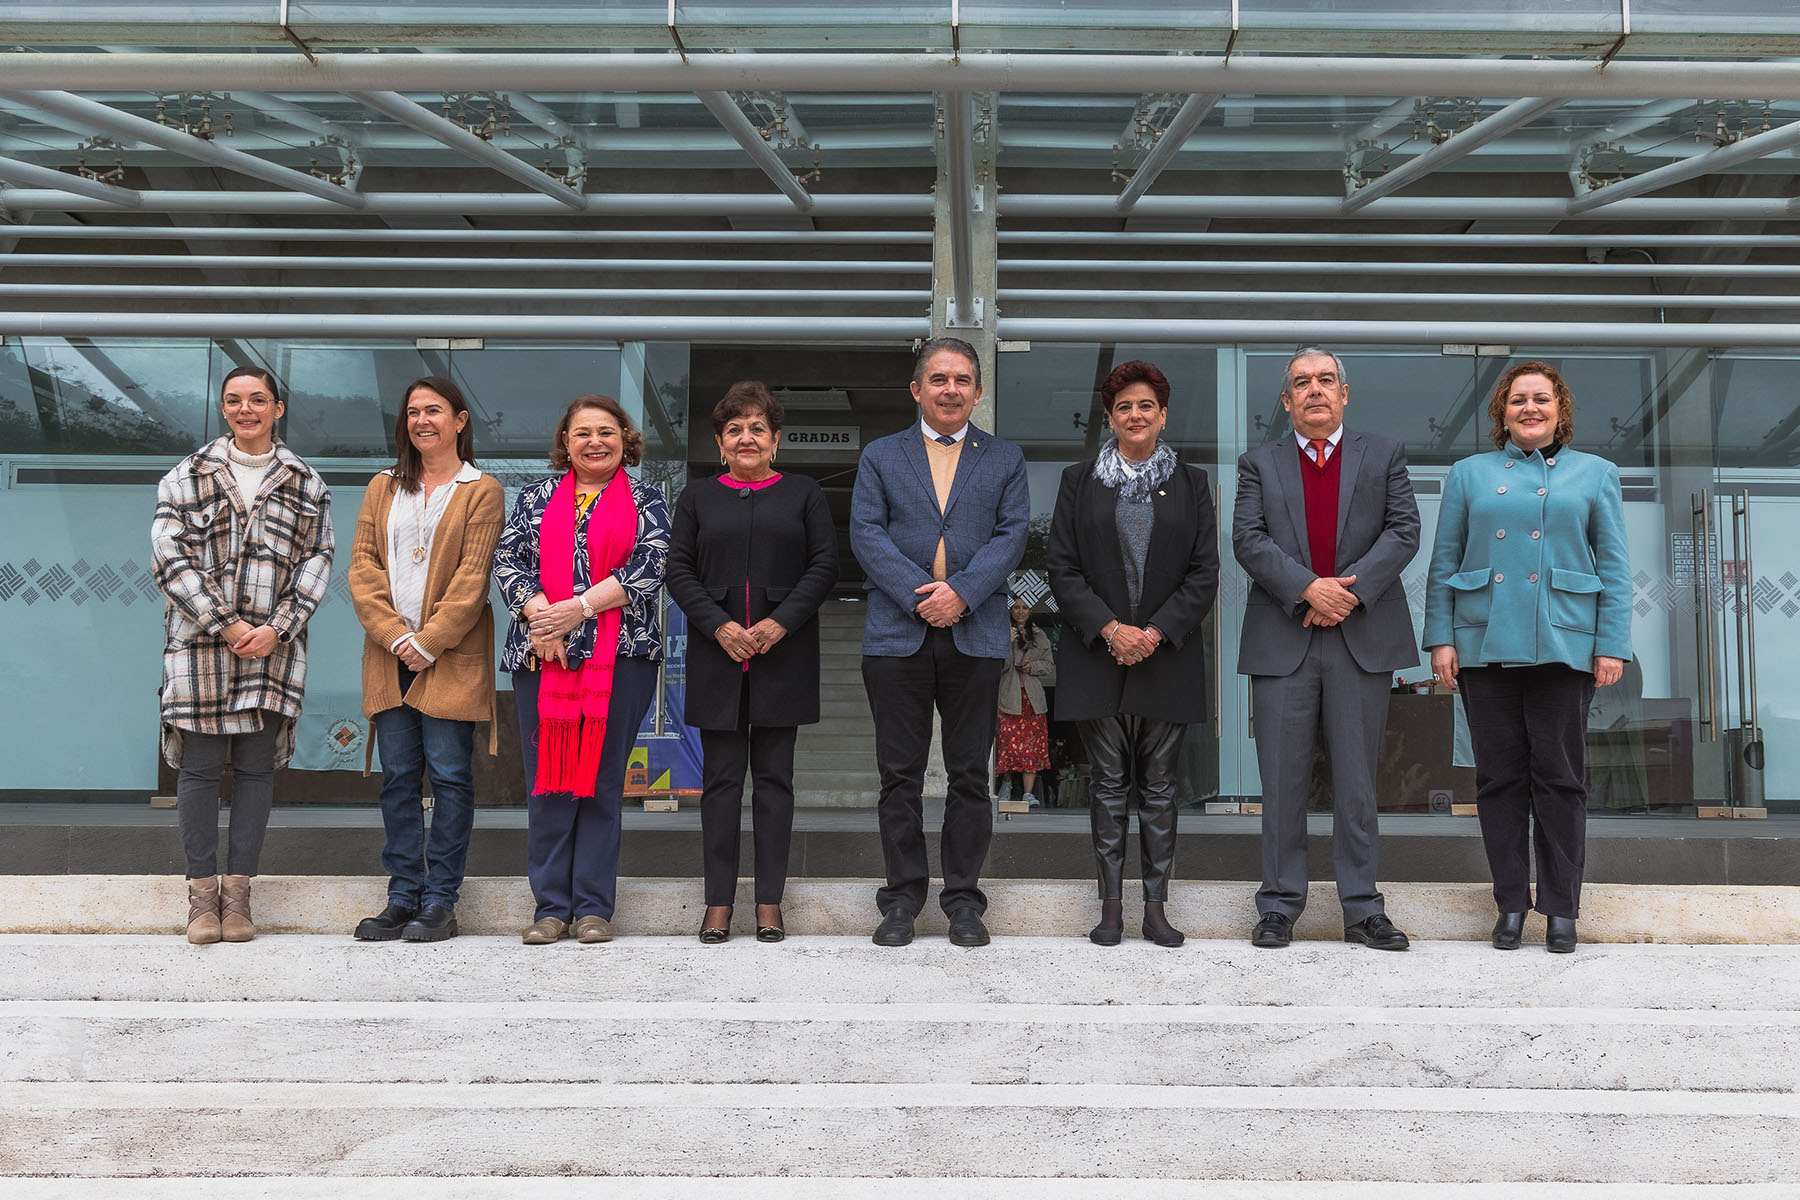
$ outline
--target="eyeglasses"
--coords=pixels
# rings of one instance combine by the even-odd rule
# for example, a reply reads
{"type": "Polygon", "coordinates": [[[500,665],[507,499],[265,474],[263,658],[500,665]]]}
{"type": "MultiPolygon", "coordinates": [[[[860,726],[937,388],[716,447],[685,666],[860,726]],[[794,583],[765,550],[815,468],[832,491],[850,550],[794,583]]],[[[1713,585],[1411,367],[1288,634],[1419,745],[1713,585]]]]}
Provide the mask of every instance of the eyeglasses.
{"type": "Polygon", "coordinates": [[[247,407],[254,411],[264,411],[274,403],[273,399],[268,396],[259,394],[246,397],[231,396],[225,398],[222,402],[222,408],[228,411],[247,407]]]}

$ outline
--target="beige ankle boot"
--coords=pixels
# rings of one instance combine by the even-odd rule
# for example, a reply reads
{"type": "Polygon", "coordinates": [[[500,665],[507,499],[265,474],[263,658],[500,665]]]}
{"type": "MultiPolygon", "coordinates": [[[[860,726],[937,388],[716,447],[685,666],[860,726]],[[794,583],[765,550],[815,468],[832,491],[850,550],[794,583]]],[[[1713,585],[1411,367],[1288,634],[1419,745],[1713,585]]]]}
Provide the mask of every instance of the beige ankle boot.
{"type": "Polygon", "coordinates": [[[220,888],[218,877],[188,879],[189,913],[186,933],[187,941],[192,944],[210,944],[220,942],[222,934],[220,911],[220,888]]]}
{"type": "Polygon", "coordinates": [[[223,888],[221,904],[221,928],[223,940],[229,942],[247,942],[255,936],[255,927],[251,919],[250,896],[250,877],[243,875],[225,875],[223,879],[223,888]]]}

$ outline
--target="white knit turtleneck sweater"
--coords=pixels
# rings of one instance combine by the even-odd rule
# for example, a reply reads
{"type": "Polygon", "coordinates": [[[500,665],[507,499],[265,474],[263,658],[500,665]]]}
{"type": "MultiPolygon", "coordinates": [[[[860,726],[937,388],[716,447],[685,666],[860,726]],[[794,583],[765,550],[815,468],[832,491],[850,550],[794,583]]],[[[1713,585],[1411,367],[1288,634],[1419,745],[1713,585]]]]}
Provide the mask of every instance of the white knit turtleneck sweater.
{"type": "Polygon", "coordinates": [[[273,446],[264,455],[254,456],[242,452],[233,441],[228,441],[228,459],[233,476],[246,507],[253,506],[260,487],[274,458],[273,446]]]}

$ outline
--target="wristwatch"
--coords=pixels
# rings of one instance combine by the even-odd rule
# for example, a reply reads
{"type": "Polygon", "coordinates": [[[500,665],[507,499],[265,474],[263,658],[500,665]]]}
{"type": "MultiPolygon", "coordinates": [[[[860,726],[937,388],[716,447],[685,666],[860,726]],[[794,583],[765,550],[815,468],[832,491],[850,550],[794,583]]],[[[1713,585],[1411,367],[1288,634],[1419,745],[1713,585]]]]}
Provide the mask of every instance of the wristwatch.
{"type": "Polygon", "coordinates": [[[584,620],[592,619],[596,614],[586,597],[585,592],[578,597],[580,603],[584,620]]]}

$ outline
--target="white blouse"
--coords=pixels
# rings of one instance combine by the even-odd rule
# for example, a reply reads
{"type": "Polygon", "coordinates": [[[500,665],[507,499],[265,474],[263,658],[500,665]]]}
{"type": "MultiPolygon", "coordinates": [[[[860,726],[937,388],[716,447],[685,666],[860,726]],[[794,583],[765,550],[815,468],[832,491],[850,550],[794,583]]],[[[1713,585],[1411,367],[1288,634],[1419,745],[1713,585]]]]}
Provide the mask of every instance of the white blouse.
{"type": "MultiPolygon", "coordinates": [[[[423,623],[423,602],[437,527],[457,486],[478,480],[482,473],[473,465],[465,462],[450,481],[437,487],[427,498],[423,486],[413,492],[397,489],[391,502],[388,523],[388,576],[394,607],[409,629],[416,631],[423,623]]],[[[419,647],[414,639],[415,649],[430,661],[436,661],[419,647]]],[[[408,635],[396,640],[390,649],[395,651],[408,635]]]]}

